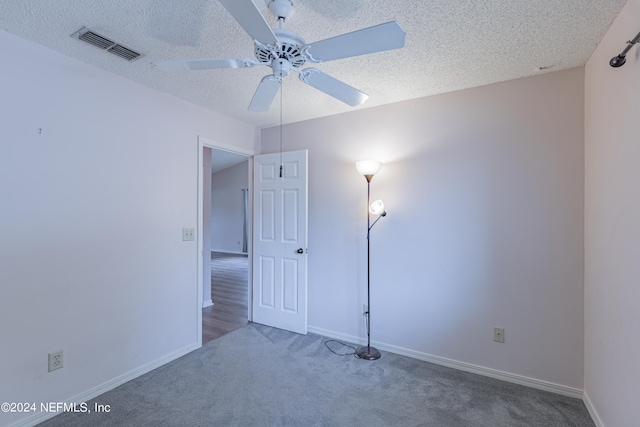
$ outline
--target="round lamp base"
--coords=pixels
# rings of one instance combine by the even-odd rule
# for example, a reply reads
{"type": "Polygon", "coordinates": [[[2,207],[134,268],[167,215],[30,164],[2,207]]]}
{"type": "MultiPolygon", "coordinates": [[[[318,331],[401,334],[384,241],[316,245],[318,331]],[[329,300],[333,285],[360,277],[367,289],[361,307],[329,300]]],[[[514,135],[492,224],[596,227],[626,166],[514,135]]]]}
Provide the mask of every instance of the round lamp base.
{"type": "Polygon", "coordinates": [[[381,353],[375,348],[370,346],[363,346],[358,348],[356,352],[356,356],[361,359],[370,360],[376,360],[380,358],[381,357],[381,353]]]}

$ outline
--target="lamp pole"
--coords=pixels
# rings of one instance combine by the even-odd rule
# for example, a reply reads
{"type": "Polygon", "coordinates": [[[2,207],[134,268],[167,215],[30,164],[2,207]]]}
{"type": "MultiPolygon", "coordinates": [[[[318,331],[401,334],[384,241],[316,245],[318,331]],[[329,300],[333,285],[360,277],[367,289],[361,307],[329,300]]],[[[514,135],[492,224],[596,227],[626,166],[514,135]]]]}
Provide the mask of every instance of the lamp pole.
{"type": "Polygon", "coordinates": [[[372,226],[370,220],[370,212],[369,208],[370,204],[370,183],[373,175],[366,174],[365,177],[367,181],[367,310],[366,314],[367,322],[367,346],[359,347],[356,353],[357,357],[368,360],[375,360],[381,358],[381,353],[376,349],[370,345],[370,327],[371,329],[370,312],[371,308],[370,303],[370,232],[372,226]]]}

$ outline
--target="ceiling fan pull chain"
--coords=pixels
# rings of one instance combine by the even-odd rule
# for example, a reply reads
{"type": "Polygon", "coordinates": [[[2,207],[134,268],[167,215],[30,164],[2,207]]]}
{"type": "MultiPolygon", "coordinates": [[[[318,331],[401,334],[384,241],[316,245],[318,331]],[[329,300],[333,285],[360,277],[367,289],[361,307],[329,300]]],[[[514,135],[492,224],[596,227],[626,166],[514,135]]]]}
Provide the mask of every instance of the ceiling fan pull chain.
{"type": "MultiPolygon", "coordinates": [[[[281,165],[280,166],[279,176],[282,180],[283,176],[283,134],[282,136],[283,130],[283,88],[285,84],[281,83],[280,92],[280,161],[281,165]]],[[[280,76],[282,81],[282,70],[280,76]]]]}

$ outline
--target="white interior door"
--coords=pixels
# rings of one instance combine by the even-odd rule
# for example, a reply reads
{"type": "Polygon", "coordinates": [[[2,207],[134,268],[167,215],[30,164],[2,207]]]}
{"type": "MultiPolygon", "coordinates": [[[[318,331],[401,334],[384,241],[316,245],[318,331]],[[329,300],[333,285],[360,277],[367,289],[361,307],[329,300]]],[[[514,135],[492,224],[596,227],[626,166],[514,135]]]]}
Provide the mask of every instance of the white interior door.
{"type": "Polygon", "coordinates": [[[307,334],[307,156],[307,150],[254,156],[254,178],[253,193],[254,197],[253,242],[253,321],[259,323],[303,334],[307,334]],[[281,164],[283,169],[280,177],[281,164]]]}

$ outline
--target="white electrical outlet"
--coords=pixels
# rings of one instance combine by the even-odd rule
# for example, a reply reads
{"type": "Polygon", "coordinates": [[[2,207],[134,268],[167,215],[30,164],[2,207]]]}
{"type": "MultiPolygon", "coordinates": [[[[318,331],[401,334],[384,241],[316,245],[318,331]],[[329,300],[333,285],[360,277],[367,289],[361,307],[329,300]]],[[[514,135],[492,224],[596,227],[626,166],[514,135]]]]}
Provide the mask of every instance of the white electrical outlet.
{"type": "Polygon", "coordinates": [[[194,228],[183,228],[182,231],[182,240],[185,241],[193,241],[195,237],[195,232],[194,228]]]}
{"type": "Polygon", "coordinates": [[[59,369],[63,367],[63,350],[58,350],[60,351],[53,352],[48,354],[48,371],[50,372],[59,369]]]}
{"type": "Polygon", "coordinates": [[[504,328],[496,327],[494,327],[494,341],[502,343],[506,342],[505,341],[504,328]]]}

